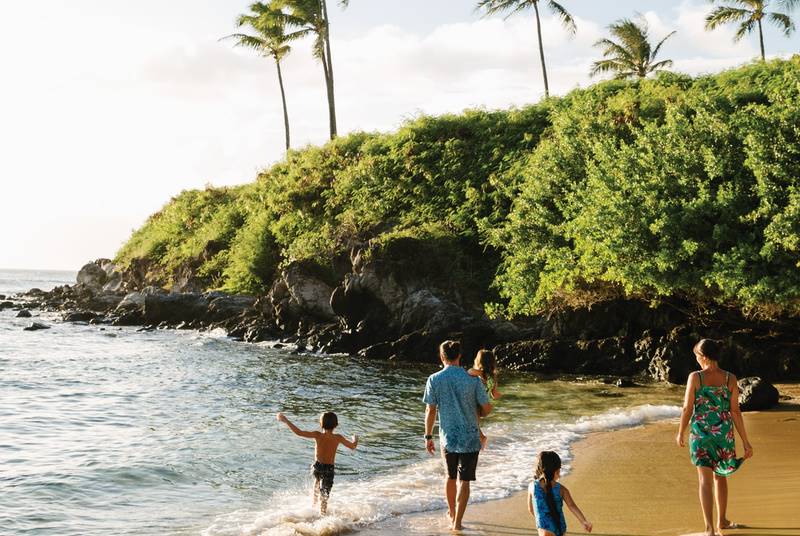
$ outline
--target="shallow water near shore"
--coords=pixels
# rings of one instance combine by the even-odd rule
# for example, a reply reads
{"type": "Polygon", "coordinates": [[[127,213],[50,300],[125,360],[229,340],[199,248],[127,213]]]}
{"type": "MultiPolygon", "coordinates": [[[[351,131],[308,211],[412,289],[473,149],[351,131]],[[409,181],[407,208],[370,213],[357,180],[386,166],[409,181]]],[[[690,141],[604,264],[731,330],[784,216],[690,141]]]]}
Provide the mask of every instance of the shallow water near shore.
{"type": "MultiPolygon", "coordinates": [[[[299,355],[264,344],[236,343],[215,332],[170,331],[138,332],[134,329],[60,323],[53,314],[33,319],[53,326],[49,330],[22,332],[29,319],[17,319],[13,310],[0,311],[0,468],[0,510],[7,518],[0,529],[11,534],[63,535],[138,534],[273,535],[332,534],[369,527],[371,531],[398,516],[442,508],[440,461],[424,453],[421,396],[426,376],[438,369],[436,365],[383,363],[340,356],[299,355]],[[275,413],[282,410],[303,428],[314,428],[319,412],[330,409],[338,412],[341,434],[359,434],[362,443],[356,452],[340,451],[329,516],[320,519],[310,507],[308,468],[313,457],[313,443],[296,437],[275,420],[275,413]]],[[[677,415],[681,389],[658,386],[621,389],[596,382],[545,381],[526,375],[504,374],[501,379],[502,400],[484,426],[491,443],[481,458],[473,501],[500,498],[525,487],[536,452],[544,448],[559,450],[569,463],[569,445],[589,432],[628,426],[677,415]]],[[[44,284],[15,277],[15,288],[4,288],[0,272],[0,294],[44,284]]]]}

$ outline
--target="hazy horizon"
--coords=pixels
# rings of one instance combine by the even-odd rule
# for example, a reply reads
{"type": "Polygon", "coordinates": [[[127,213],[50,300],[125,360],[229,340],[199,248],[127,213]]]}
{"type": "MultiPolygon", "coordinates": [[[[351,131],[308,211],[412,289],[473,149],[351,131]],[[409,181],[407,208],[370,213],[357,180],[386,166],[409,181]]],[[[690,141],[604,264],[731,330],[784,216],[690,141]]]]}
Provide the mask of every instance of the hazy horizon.
{"type": "MultiPolygon", "coordinates": [[[[0,107],[4,118],[0,136],[7,153],[0,162],[3,206],[0,216],[0,268],[75,271],[88,260],[113,256],[134,229],[183,189],[242,184],[253,180],[257,172],[283,156],[283,123],[273,63],[218,39],[233,32],[235,15],[245,12],[249,3],[177,0],[168,4],[148,0],[132,5],[116,0],[45,0],[35,3],[5,3],[0,10],[0,38],[9,80],[0,90],[0,107]],[[31,20],[48,40],[30,39],[31,20]]],[[[411,0],[399,6],[394,2],[354,0],[348,10],[332,10],[333,58],[340,132],[393,130],[410,116],[456,112],[477,106],[492,109],[526,105],[539,100],[543,92],[532,15],[484,19],[474,12],[475,0],[443,0],[432,6],[422,0],[411,0]]],[[[711,7],[705,0],[618,1],[612,9],[587,0],[565,0],[561,3],[577,18],[578,34],[571,40],[546,9],[543,30],[552,93],[558,95],[590,84],[589,66],[600,54],[591,44],[606,34],[605,27],[613,20],[641,12],[649,22],[653,38],[659,39],[673,29],[679,33],[663,47],[663,57],[675,60],[674,70],[691,74],[715,72],[754,60],[759,52],[755,35],[733,44],[733,26],[706,33],[702,20],[711,7]]],[[[284,71],[294,148],[327,141],[327,116],[321,68],[310,55],[308,42],[298,44],[285,62],[284,71]]],[[[787,56],[800,48],[798,34],[786,39],[770,27],[765,34],[768,57],[787,56]]]]}

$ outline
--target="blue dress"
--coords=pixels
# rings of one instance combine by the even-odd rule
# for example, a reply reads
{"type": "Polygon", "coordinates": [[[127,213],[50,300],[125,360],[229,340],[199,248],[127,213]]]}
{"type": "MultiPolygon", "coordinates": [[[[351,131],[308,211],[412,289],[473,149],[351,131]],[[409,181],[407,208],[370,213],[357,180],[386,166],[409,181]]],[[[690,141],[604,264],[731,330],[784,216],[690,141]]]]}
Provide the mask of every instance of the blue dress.
{"type": "Polygon", "coordinates": [[[552,490],[555,500],[557,511],[556,516],[551,516],[549,510],[546,499],[546,493],[537,480],[530,482],[529,490],[533,498],[532,499],[537,528],[547,530],[558,536],[563,535],[566,531],[566,524],[563,512],[563,499],[561,495],[561,487],[559,483],[555,483],[552,490]]]}

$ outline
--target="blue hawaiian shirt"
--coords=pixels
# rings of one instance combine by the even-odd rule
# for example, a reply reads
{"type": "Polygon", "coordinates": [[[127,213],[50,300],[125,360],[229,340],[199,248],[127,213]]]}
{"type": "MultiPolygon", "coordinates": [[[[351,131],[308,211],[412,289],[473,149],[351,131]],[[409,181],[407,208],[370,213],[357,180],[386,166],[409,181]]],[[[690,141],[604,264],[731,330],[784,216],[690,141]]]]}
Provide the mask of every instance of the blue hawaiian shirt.
{"type": "Polygon", "coordinates": [[[481,448],[477,412],[478,407],[489,403],[488,395],[481,381],[476,377],[469,375],[465,369],[456,365],[448,365],[442,370],[430,376],[427,381],[423,399],[424,403],[436,406],[438,410],[440,441],[445,451],[457,453],[478,452],[481,448]]]}

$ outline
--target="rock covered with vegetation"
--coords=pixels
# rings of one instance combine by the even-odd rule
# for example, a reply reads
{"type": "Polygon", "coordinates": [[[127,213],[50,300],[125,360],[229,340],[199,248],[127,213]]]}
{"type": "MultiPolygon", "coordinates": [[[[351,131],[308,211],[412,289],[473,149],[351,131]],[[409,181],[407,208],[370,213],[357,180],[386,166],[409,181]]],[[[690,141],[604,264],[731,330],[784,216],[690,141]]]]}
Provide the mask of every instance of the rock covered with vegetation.
{"type": "Polygon", "coordinates": [[[258,315],[272,329],[315,340],[320,348],[385,357],[412,358],[419,352],[430,354],[437,336],[479,333],[474,345],[496,345],[507,365],[523,369],[642,373],[677,382],[691,365],[684,348],[696,334],[726,336],[736,368],[767,377],[800,375],[798,349],[794,341],[800,310],[800,56],[696,78],[666,73],[650,80],[604,82],[523,108],[506,111],[471,110],[462,114],[412,119],[394,133],[354,133],[319,146],[289,152],[286,159],[261,172],[255,182],[240,187],[184,191],[146,221],[115,256],[115,268],[123,274],[119,291],[140,290],[148,286],[198,293],[214,290],[259,296],[258,315]]]}

